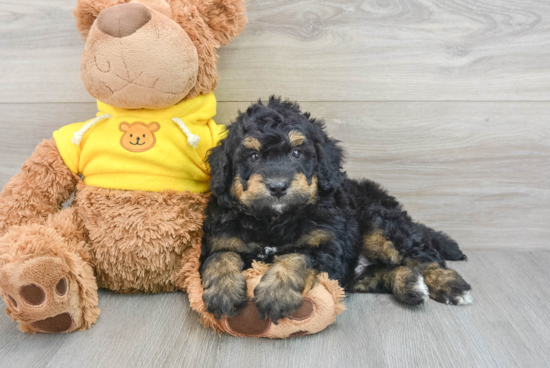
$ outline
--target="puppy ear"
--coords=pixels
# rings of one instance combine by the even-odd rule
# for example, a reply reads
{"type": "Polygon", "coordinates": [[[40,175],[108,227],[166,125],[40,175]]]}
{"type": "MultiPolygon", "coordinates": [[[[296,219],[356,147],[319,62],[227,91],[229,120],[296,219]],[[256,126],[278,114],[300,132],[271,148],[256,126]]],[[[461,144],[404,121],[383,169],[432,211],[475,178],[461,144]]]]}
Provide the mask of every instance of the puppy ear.
{"type": "Polygon", "coordinates": [[[226,202],[230,201],[229,189],[231,185],[232,179],[233,166],[226,149],[227,143],[225,139],[221,144],[211,149],[210,153],[208,157],[208,161],[210,168],[210,173],[211,177],[210,182],[210,190],[218,199],[218,201],[221,205],[226,202]]]}
{"type": "Polygon", "coordinates": [[[111,6],[126,2],[126,0],[79,0],[72,13],[76,20],[76,27],[83,41],[85,42],[92,25],[97,17],[98,17],[100,12],[111,6]]]}
{"type": "Polygon", "coordinates": [[[320,142],[316,143],[316,148],[318,159],[318,184],[321,190],[325,191],[329,191],[338,187],[345,178],[345,174],[341,171],[344,158],[344,151],[339,145],[339,141],[328,137],[321,124],[322,138],[320,142]]]}
{"type": "Polygon", "coordinates": [[[230,41],[241,33],[245,26],[248,20],[245,11],[244,0],[202,0],[197,3],[197,7],[207,25],[208,25],[217,41],[222,45],[227,45],[230,41]]]}

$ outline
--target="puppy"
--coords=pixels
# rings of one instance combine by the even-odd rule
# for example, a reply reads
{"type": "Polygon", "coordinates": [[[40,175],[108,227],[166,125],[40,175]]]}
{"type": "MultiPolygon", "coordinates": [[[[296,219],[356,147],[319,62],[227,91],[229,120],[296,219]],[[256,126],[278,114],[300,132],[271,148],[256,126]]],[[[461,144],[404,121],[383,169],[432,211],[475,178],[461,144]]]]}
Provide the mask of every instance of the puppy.
{"type": "Polygon", "coordinates": [[[261,319],[269,318],[273,321],[289,316],[301,306],[303,294],[314,285],[317,273],[326,272],[349,292],[393,293],[401,302],[414,305],[423,303],[430,297],[440,302],[455,305],[471,303],[470,286],[458,273],[446,267],[445,260],[466,260],[455,241],[445,234],[413,221],[397,200],[373,181],[349,179],[342,170],[343,152],[338,141],[328,137],[323,123],[302,112],[297,104],[271,96],[268,103],[259,102],[249,107],[229,128],[228,136],[212,150],[208,160],[211,170],[211,196],[206,212],[201,260],[201,272],[204,290],[203,299],[209,312],[219,318],[223,315],[233,316],[247,304],[246,282],[241,272],[255,260],[266,262],[271,265],[254,291],[254,299],[261,319]]]}

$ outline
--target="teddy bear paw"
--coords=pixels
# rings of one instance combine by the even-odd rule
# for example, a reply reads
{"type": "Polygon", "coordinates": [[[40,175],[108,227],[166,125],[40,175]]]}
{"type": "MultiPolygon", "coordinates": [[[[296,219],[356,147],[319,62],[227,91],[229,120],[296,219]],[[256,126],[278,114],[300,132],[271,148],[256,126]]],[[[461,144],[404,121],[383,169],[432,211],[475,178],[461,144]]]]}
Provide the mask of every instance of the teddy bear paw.
{"type": "Polygon", "coordinates": [[[19,322],[19,328],[25,332],[38,332],[49,333],[70,332],[82,327],[82,308],[80,307],[79,286],[74,277],[68,272],[68,268],[62,260],[54,257],[39,257],[19,263],[9,263],[0,269],[0,293],[7,306],[6,313],[15,321],[19,322]]]}
{"type": "MultiPolygon", "coordinates": [[[[227,317],[225,323],[228,330],[237,335],[250,336],[257,336],[257,337],[266,335],[271,328],[273,324],[270,318],[260,319],[260,314],[254,301],[249,300],[247,305],[234,317],[227,317]]],[[[298,324],[302,321],[308,320],[315,312],[315,305],[313,301],[308,298],[304,298],[300,307],[291,314],[288,318],[289,321],[295,321],[292,325],[291,329],[295,329],[298,324]]],[[[299,330],[288,335],[299,335],[308,333],[307,331],[299,330]]]]}

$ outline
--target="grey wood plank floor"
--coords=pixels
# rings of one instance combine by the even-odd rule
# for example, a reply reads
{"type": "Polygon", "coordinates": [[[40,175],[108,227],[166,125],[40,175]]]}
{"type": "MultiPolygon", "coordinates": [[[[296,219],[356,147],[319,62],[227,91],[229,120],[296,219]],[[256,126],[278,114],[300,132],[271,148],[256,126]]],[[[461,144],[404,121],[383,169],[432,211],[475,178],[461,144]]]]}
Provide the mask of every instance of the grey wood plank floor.
{"type": "Polygon", "coordinates": [[[346,299],[347,309],[336,322],[320,334],[283,340],[244,339],[214,334],[200,325],[197,314],[190,309],[186,295],[182,293],[151,295],[117,295],[104,291],[100,292],[101,317],[91,330],[65,335],[22,334],[7,317],[0,318],[0,366],[5,367],[275,367],[543,367],[550,366],[550,292],[549,277],[550,252],[471,251],[468,262],[455,262],[450,265],[462,274],[473,286],[474,304],[457,308],[432,301],[421,307],[410,307],[398,303],[388,294],[351,294],[346,299]]]}

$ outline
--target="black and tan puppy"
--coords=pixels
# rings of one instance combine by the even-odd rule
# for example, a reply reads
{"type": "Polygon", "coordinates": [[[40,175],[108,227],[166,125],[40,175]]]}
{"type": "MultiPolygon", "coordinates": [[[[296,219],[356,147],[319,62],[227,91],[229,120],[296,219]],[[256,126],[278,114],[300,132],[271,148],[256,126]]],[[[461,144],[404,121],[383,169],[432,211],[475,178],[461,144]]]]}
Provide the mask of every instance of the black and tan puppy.
{"type": "Polygon", "coordinates": [[[445,260],[466,260],[457,243],[446,235],[414,222],[397,201],[377,184],[368,180],[351,180],[342,171],[343,152],[337,141],[327,136],[323,123],[301,112],[297,104],[271,97],[267,104],[260,102],[252,105],[230,126],[227,138],[213,149],[209,158],[212,191],[205,221],[201,264],[204,292],[203,298],[208,310],[218,318],[223,315],[232,316],[247,303],[246,282],[240,271],[251,266],[253,259],[272,264],[254,291],[256,305],[262,318],[270,318],[274,321],[289,316],[302,305],[302,295],[314,284],[317,272],[326,272],[349,292],[390,292],[407,304],[421,304],[430,297],[440,302],[451,304],[467,304],[471,302],[470,287],[457,272],[446,268],[445,260]]]}

